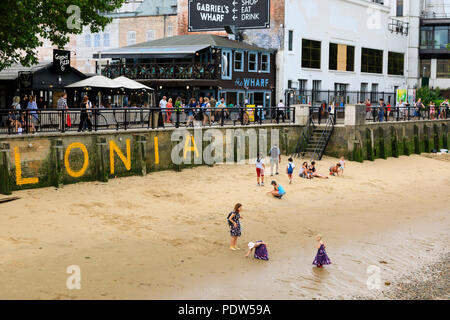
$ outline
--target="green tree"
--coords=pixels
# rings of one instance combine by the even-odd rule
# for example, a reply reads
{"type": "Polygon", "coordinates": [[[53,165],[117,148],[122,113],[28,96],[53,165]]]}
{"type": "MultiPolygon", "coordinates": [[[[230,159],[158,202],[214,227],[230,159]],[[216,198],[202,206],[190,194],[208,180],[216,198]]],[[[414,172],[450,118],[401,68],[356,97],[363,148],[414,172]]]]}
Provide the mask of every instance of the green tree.
{"type": "Polygon", "coordinates": [[[104,14],[111,12],[122,5],[125,0],[2,0],[0,7],[0,70],[10,66],[11,64],[18,63],[29,66],[38,62],[36,48],[43,46],[43,40],[47,39],[59,48],[63,48],[69,41],[69,34],[81,34],[83,26],[90,26],[90,30],[94,33],[104,29],[107,24],[111,22],[111,18],[107,18],[104,14]]]}
{"type": "Polygon", "coordinates": [[[436,101],[440,99],[441,99],[440,89],[439,88],[433,89],[435,90],[428,88],[430,87],[422,87],[417,90],[416,96],[417,94],[417,99],[421,98],[424,105],[428,105],[431,101],[436,101]]]}

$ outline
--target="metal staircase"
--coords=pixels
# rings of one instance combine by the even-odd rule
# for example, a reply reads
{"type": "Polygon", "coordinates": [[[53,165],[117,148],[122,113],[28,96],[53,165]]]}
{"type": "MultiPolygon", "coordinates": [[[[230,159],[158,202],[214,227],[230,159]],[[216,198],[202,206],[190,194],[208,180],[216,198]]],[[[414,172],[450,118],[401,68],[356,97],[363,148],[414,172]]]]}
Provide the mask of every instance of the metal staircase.
{"type": "Polygon", "coordinates": [[[316,126],[310,116],[307,126],[304,129],[297,145],[295,152],[293,156],[298,157],[304,158],[310,155],[311,157],[311,161],[321,160],[333,132],[335,124],[334,117],[330,115],[325,126],[316,126]]]}

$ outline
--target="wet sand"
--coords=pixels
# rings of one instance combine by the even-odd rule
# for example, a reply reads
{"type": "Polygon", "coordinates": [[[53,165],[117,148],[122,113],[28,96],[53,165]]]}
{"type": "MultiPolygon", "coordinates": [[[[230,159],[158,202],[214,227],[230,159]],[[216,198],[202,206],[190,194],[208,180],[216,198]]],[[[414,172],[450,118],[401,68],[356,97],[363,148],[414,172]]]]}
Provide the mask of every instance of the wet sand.
{"type": "MultiPolygon", "coordinates": [[[[443,261],[442,254],[448,253],[449,227],[450,162],[415,156],[361,163],[348,162],[345,177],[333,177],[328,180],[316,179],[309,181],[296,178],[293,185],[289,185],[284,170],[277,179],[288,192],[283,200],[272,199],[265,194],[272,187],[256,187],[254,165],[225,165],[189,169],[182,172],[157,172],[147,176],[111,180],[107,183],[84,183],[65,186],[61,189],[49,188],[15,192],[22,199],[0,205],[0,299],[353,299],[359,295],[369,299],[394,298],[383,293],[424,268],[443,261]],[[269,263],[245,257],[245,251],[231,252],[228,248],[230,236],[225,218],[237,201],[243,203],[243,236],[239,240],[239,246],[245,250],[247,241],[263,240],[269,243],[269,263]],[[322,269],[313,268],[312,261],[316,252],[314,236],[320,232],[327,243],[327,250],[333,264],[322,269]],[[81,269],[81,290],[68,290],[66,268],[77,264],[81,269]],[[381,289],[369,290],[366,285],[369,265],[380,267],[381,289]]],[[[326,158],[317,166],[325,174],[336,159],[326,158]]],[[[283,170],[287,161],[283,158],[283,170]]]]}

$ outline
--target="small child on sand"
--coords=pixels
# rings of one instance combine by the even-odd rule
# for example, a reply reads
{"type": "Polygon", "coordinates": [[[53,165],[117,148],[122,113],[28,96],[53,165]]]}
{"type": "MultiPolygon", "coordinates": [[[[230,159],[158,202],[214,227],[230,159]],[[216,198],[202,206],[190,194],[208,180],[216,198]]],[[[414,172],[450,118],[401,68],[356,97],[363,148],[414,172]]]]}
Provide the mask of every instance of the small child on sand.
{"type": "Polygon", "coordinates": [[[287,167],[287,174],[289,179],[289,183],[292,184],[294,168],[295,168],[295,165],[293,161],[292,157],[287,160],[289,161],[287,167]]]}
{"type": "Polygon", "coordinates": [[[319,268],[322,268],[323,265],[327,265],[331,264],[331,262],[325,250],[326,246],[325,244],[322,240],[322,236],[320,234],[316,236],[317,243],[317,247],[318,251],[314,260],[313,263],[315,265],[319,268]]]}
{"type": "Polygon", "coordinates": [[[256,165],[257,181],[257,186],[264,186],[264,175],[265,167],[264,160],[261,156],[261,154],[259,154],[255,164],[256,165]],[[260,178],[261,180],[261,185],[260,182],[260,178]]]}
{"type": "Polygon", "coordinates": [[[340,167],[339,170],[341,175],[343,176],[344,172],[345,166],[346,165],[344,156],[342,156],[339,162],[340,167]]]}
{"type": "Polygon", "coordinates": [[[330,170],[330,175],[335,176],[339,176],[340,166],[340,164],[338,163],[334,166],[330,167],[329,172],[330,170]]]}
{"type": "Polygon", "coordinates": [[[282,199],[282,198],[286,193],[284,189],[281,185],[277,184],[277,182],[276,181],[272,181],[271,184],[274,188],[274,190],[269,192],[268,191],[268,195],[271,195],[275,197],[275,198],[282,199]]]}
{"type": "Polygon", "coordinates": [[[249,257],[253,249],[255,249],[254,256],[255,259],[264,260],[266,261],[269,260],[267,248],[267,244],[263,241],[259,241],[255,242],[249,242],[248,245],[249,250],[248,251],[245,257],[249,257]]]}

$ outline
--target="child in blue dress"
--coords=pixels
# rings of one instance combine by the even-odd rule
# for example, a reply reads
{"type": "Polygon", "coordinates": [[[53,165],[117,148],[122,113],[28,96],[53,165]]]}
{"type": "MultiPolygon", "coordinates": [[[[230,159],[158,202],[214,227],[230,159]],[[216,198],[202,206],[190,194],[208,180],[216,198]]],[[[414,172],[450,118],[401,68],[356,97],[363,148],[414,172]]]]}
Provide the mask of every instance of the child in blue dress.
{"type": "Polygon", "coordinates": [[[318,251],[314,260],[313,263],[315,265],[319,268],[323,268],[323,265],[328,265],[332,263],[327,255],[325,248],[327,248],[325,244],[322,240],[322,236],[317,234],[316,238],[317,242],[317,247],[318,251]]]}

